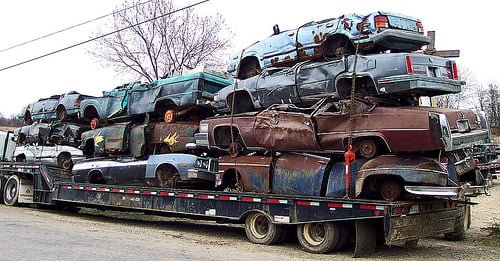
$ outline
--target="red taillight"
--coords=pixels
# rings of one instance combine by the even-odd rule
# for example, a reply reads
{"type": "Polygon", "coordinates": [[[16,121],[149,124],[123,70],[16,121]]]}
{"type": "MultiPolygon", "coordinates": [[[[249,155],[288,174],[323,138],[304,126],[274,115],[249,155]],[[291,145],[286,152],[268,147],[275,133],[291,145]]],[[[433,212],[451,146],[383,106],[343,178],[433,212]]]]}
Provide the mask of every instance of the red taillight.
{"type": "Polygon", "coordinates": [[[413,67],[412,60],[410,56],[406,56],[406,65],[407,73],[409,74],[413,74],[414,72],[413,67]]]}
{"type": "Polygon", "coordinates": [[[417,22],[416,25],[418,29],[418,32],[422,34],[424,34],[424,30],[423,25],[421,22],[417,22]]]}
{"type": "Polygon", "coordinates": [[[374,17],[375,27],[378,28],[387,28],[389,27],[388,22],[388,18],[385,16],[376,16],[374,17]]]}
{"type": "Polygon", "coordinates": [[[453,63],[452,66],[453,79],[457,79],[458,81],[459,77],[458,68],[456,63],[453,63]]]}
{"type": "Polygon", "coordinates": [[[82,100],[80,97],[78,98],[74,101],[76,105],[77,104],[80,104],[82,100]]]}

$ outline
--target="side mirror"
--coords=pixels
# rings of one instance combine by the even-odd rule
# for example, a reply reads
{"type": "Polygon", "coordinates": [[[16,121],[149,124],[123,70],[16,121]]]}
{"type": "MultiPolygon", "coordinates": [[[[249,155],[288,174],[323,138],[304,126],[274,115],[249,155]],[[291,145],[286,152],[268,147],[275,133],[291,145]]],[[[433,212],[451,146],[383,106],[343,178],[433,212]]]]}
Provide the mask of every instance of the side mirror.
{"type": "Polygon", "coordinates": [[[276,23],[273,27],[274,36],[275,35],[276,35],[280,33],[280,30],[278,25],[276,23]]]}

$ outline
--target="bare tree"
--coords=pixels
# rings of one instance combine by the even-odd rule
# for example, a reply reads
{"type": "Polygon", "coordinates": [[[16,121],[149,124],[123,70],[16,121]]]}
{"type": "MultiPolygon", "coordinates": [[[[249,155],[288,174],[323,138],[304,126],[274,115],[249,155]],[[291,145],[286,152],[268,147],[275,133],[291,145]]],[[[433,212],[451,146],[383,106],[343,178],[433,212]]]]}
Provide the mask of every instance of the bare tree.
{"type": "Polygon", "coordinates": [[[89,52],[106,64],[113,67],[120,73],[134,74],[150,82],[168,76],[171,72],[180,69],[184,66],[193,68],[201,64],[209,67],[222,68],[226,60],[226,51],[230,44],[231,33],[224,20],[220,15],[210,16],[201,16],[194,13],[192,9],[188,9],[173,13],[177,8],[170,0],[155,0],[141,4],[136,0],[124,2],[125,7],[132,6],[136,7],[114,14],[113,26],[108,26],[100,30],[106,32],[121,29],[155,17],[161,17],[154,20],[111,35],[96,41],[96,48],[89,52]]]}
{"type": "Polygon", "coordinates": [[[462,80],[463,80],[467,83],[462,86],[462,90],[460,93],[443,95],[437,96],[434,98],[436,103],[436,107],[457,109],[466,107],[471,108],[476,106],[475,101],[470,98],[476,97],[477,90],[481,88],[479,84],[473,75],[470,69],[465,68],[460,70],[460,75],[462,80]]]}
{"type": "Polygon", "coordinates": [[[488,84],[487,95],[483,106],[489,121],[492,132],[496,134],[500,134],[500,89],[498,85],[494,84],[488,84]]]}

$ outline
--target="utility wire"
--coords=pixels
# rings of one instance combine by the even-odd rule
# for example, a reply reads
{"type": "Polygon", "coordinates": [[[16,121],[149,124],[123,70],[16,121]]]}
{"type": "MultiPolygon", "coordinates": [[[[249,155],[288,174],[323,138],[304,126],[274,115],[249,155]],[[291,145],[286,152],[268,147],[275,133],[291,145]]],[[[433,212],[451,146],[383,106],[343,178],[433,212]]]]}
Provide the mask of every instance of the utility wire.
{"type": "Polygon", "coordinates": [[[154,17],[150,19],[131,25],[117,30],[112,32],[107,33],[85,41],[74,44],[58,50],[47,53],[37,57],[26,60],[22,62],[5,67],[0,69],[2,71],[30,62],[49,56],[69,49],[88,43],[96,40],[102,38],[106,37],[112,34],[120,32],[131,28],[145,23],[150,22],[159,18],[173,14],[177,12],[185,10],[201,4],[211,0],[204,0],[199,2],[192,4],[162,15],[154,17]]]}
{"type": "Polygon", "coordinates": [[[104,18],[127,10],[147,3],[152,1],[154,0],[147,0],[149,1],[142,2],[132,6],[106,14],[90,20],[85,21],[57,31],[38,37],[31,40],[20,43],[4,49],[0,50],[0,53],[9,50],[37,41],[48,37],[68,30],[87,24],[104,18]]]}

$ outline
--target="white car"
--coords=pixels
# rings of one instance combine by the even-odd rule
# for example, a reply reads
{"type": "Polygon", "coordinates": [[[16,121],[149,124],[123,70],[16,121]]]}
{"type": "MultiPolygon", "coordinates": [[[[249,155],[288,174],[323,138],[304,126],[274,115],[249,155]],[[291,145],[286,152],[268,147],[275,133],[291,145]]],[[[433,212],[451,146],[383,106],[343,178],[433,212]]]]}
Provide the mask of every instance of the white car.
{"type": "Polygon", "coordinates": [[[66,169],[71,169],[75,163],[85,158],[81,150],[74,147],[57,145],[53,146],[44,146],[35,145],[31,146],[20,146],[16,147],[14,151],[12,160],[18,162],[37,162],[48,165],[51,165],[66,169]]]}

